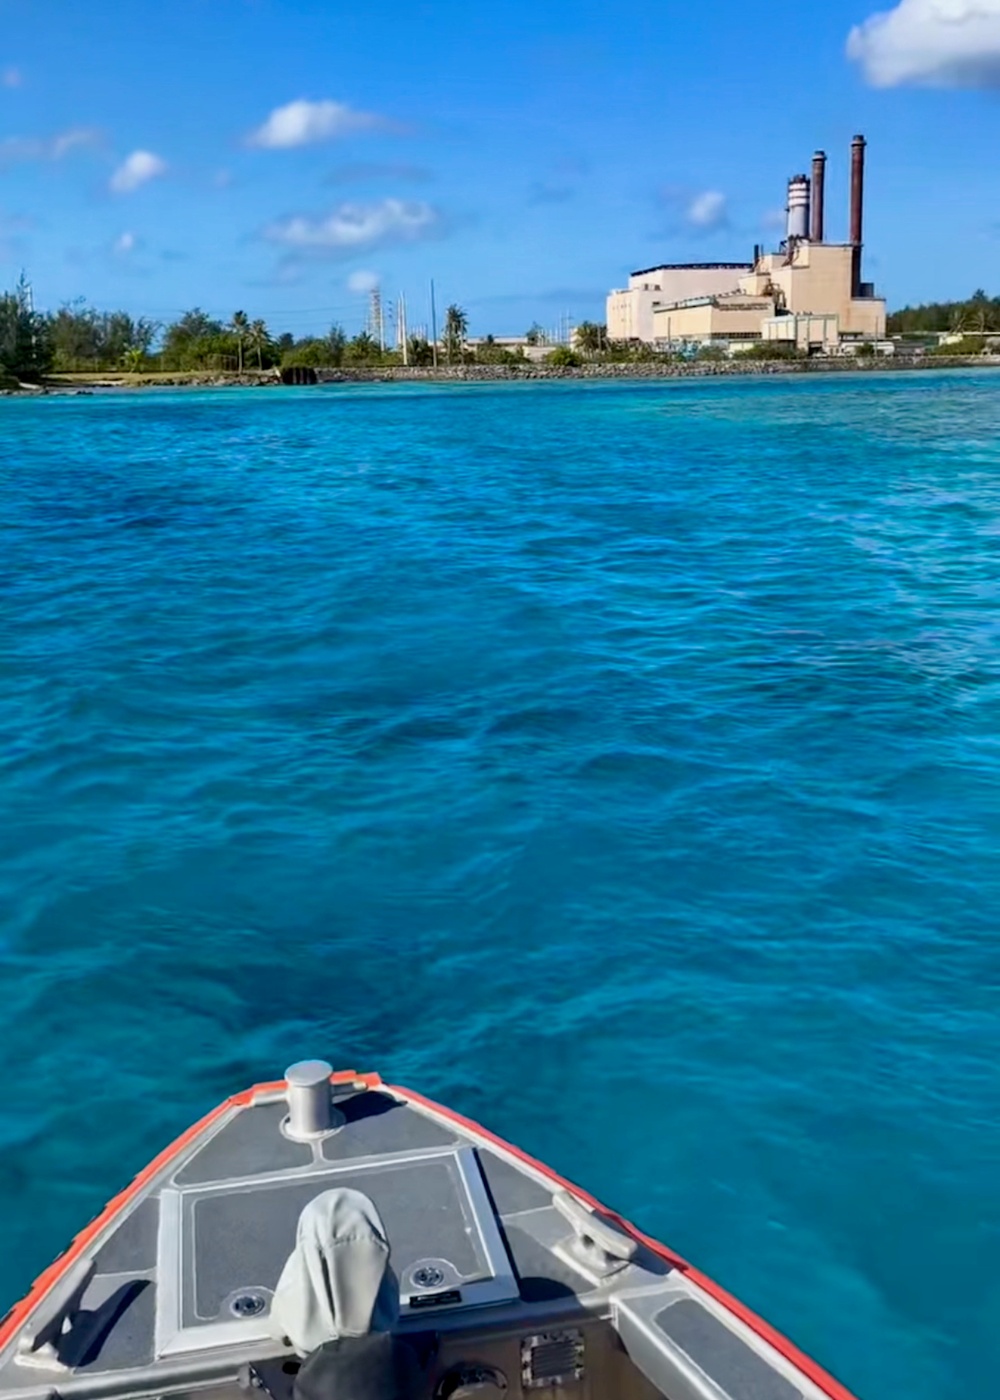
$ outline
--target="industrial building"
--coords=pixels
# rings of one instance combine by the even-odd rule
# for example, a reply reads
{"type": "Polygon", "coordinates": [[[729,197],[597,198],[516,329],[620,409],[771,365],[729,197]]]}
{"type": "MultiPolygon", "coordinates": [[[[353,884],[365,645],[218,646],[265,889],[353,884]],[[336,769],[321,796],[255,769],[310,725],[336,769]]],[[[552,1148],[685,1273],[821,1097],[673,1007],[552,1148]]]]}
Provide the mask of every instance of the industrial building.
{"type": "Polygon", "coordinates": [[[613,340],[638,340],[651,344],[656,338],[653,316],[657,309],[691,299],[712,296],[730,291],[735,287],[739,276],[752,270],[752,264],[721,262],[662,266],[640,270],[630,274],[628,288],[611,292],[607,300],[606,324],[609,338],[613,340]]]}
{"type": "Polygon", "coordinates": [[[755,248],[752,264],[697,264],[666,266],[632,274],[628,289],[611,292],[607,304],[608,335],[613,339],[635,339],[664,348],[716,345],[733,350],[761,341],[783,343],[810,353],[836,353],[885,339],[886,304],[862,278],[865,139],[856,135],[851,150],[849,237],[845,244],[825,241],[824,215],[826,155],[820,151],[814,156],[811,177],[799,173],[789,181],[786,236],[776,253],[755,248]]]}

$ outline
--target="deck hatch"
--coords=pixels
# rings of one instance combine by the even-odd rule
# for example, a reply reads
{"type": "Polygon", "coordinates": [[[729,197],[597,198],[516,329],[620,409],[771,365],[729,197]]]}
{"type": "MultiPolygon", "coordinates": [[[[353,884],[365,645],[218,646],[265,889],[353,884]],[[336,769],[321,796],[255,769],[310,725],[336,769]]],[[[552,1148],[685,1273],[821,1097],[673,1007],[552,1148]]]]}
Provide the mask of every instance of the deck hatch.
{"type": "Polygon", "coordinates": [[[460,1309],[517,1300],[517,1286],[473,1149],[455,1145],[374,1161],[331,1164],[322,1170],[261,1179],[196,1185],[163,1193],[159,1247],[160,1302],[156,1354],[164,1356],[215,1346],[244,1343],[268,1336],[267,1315],[280,1271],[294,1244],[298,1218],[306,1203],[333,1187],[351,1187],[369,1195],[380,1213],[390,1242],[392,1266],[402,1285],[401,1313],[460,1309]],[[248,1294],[267,1300],[260,1313],[233,1317],[232,1298],[248,1294]]]}

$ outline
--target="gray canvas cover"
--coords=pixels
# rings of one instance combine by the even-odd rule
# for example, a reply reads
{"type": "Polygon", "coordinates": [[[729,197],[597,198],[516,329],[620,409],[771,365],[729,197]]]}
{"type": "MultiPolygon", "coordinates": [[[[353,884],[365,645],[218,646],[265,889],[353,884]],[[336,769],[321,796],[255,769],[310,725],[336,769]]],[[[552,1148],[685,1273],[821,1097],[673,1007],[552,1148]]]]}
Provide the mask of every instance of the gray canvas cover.
{"type": "Polygon", "coordinates": [[[295,1247],[285,1264],[277,1284],[271,1308],[271,1329],[277,1339],[287,1338],[302,1357],[328,1342],[392,1329],[399,1313],[399,1285],[389,1266],[390,1249],[380,1217],[372,1201],[356,1189],[337,1188],[317,1196],[303,1210],[299,1219],[295,1247]]]}

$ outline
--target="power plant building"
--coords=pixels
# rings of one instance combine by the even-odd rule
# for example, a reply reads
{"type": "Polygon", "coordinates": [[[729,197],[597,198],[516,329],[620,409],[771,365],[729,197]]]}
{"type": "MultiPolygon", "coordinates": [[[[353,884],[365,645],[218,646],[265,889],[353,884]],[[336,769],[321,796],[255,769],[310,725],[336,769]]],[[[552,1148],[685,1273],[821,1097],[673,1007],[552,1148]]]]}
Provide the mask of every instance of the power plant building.
{"type": "Polygon", "coordinates": [[[665,306],[691,299],[709,297],[732,290],[741,274],[751,270],[751,263],[713,263],[673,265],[668,264],[635,272],[630,275],[628,288],[612,291],[607,300],[606,324],[609,338],[615,340],[638,340],[651,344],[656,338],[653,316],[655,311],[665,306]]]}
{"type": "Polygon", "coordinates": [[[781,342],[806,351],[830,352],[886,337],[886,304],[861,277],[865,141],[858,135],[852,144],[849,242],[838,244],[824,241],[825,154],[816,152],[810,177],[796,174],[788,184],[787,235],[777,252],[768,253],[756,248],[753,264],[687,265],[633,274],[627,292],[613,292],[608,299],[608,337],[641,340],[664,347],[719,344],[738,349],[740,342],[781,342]],[[703,281],[711,266],[714,286],[703,281]]]}

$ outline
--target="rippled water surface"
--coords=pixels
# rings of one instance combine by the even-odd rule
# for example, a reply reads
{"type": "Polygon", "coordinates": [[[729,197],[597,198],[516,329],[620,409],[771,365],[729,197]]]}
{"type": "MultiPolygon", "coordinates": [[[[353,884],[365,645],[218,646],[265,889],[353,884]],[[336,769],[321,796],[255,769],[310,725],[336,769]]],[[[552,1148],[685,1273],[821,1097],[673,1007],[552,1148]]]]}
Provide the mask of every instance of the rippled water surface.
{"type": "Polygon", "coordinates": [[[0,410],[0,1305],[10,1302],[76,1229],[162,1144],[221,1097],[307,1053],[393,1076],[485,1121],[637,1219],[764,1313],[869,1400],[963,1400],[996,1392],[1000,1306],[1000,378],[960,374],[647,385],[412,388],[392,386],[5,401],[0,410]]]}

